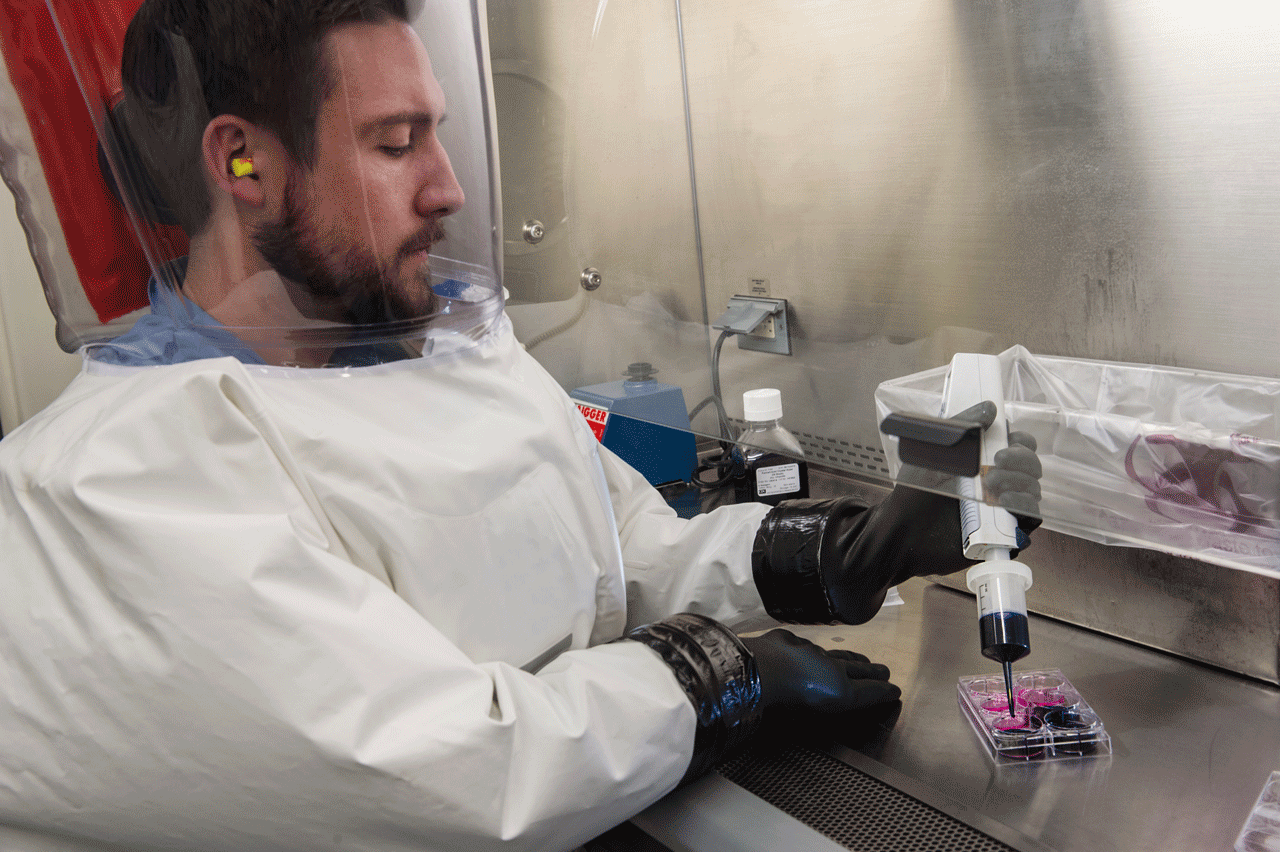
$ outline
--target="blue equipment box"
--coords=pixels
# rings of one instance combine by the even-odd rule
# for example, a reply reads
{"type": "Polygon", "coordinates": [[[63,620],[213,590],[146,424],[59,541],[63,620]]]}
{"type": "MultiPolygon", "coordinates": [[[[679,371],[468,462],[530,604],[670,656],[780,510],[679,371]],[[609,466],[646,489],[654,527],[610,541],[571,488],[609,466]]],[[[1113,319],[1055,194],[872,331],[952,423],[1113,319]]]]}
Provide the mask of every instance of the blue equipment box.
{"type": "Polygon", "coordinates": [[[682,389],[652,379],[653,371],[649,364],[638,363],[629,366],[628,379],[577,388],[570,393],[590,425],[598,440],[637,470],[654,486],[689,480],[697,464],[696,439],[692,432],[682,389]]]}

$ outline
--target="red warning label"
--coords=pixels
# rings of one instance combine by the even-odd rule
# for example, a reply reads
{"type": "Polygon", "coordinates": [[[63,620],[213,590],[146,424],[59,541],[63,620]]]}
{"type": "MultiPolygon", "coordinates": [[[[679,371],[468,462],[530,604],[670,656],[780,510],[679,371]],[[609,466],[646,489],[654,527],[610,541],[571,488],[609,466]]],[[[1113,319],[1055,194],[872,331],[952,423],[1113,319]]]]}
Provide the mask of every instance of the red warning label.
{"type": "Polygon", "coordinates": [[[604,432],[608,417],[608,410],[603,408],[578,402],[577,406],[590,426],[594,435],[598,441],[602,441],[604,432]]]}

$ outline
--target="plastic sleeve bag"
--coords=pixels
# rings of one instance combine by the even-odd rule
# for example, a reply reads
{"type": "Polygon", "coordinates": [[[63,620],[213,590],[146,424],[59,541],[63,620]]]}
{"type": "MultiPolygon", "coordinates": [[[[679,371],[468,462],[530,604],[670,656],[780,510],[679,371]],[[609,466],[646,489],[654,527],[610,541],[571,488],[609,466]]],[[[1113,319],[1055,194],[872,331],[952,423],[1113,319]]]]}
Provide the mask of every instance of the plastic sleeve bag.
{"type": "MultiPolygon", "coordinates": [[[[1034,355],[1020,345],[1000,353],[1010,430],[1030,432],[1036,439],[1044,470],[1041,508],[1046,528],[1102,543],[1143,547],[1280,577],[1280,380],[1158,366],[1034,355]]],[[[892,412],[937,416],[941,409],[945,366],[882,383],[875,392],[879,420],[892,412]]],[[[895,479],[900,468],[895,439],[885,435],[885,450],[895,479]]]]}

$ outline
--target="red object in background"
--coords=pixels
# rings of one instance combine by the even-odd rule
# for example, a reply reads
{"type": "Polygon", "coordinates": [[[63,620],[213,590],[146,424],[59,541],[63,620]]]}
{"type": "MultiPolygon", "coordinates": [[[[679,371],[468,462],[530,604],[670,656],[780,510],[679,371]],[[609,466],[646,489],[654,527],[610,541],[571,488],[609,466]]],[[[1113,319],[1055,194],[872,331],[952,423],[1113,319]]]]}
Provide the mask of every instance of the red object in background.
{"type": "Polygon", "coordinates": [[[609,413],[606,409],[586,404],[578,401],[576,405],[586,420],[597,440],[603,442],[603,437],[607,422],[609,413]]]}
{"type": "MultiPolygon", "coordinates": [[[[90,305],[103,323],[145,306],[150,268],[126,212],[109,190],[99,169],[97,133],[67,52],[75,54],[89,97],[104,105],[113,103],[121,89],[119,68],[125,31],[142,0],[50,0],[0,0],[0,42],[11,81],[21,100],[70,255],[90,305]],[[48,10],[52,4],[68,44],[65,48],[48,10]]],[[[185,246],[186,236],[173,227],[165,237],[185,246]]]]}

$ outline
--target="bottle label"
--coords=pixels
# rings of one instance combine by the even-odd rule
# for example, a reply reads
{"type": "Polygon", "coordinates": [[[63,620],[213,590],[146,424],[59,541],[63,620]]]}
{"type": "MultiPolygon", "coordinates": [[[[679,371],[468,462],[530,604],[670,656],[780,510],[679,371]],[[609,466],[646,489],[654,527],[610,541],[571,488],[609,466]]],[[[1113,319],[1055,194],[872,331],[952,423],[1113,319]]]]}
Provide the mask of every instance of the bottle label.
{"type": "Polygon", "coordinates": [[[800,466],[796,463],[756,468],[756,497],[768,497],[783,494],[791,494],[800,490],[801,484],[800,466]]]}

